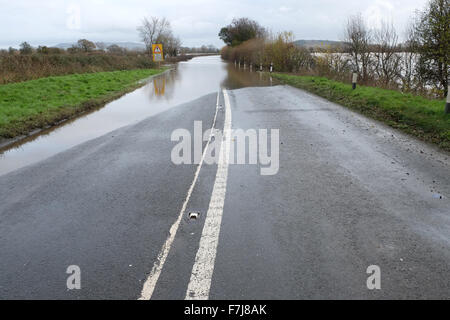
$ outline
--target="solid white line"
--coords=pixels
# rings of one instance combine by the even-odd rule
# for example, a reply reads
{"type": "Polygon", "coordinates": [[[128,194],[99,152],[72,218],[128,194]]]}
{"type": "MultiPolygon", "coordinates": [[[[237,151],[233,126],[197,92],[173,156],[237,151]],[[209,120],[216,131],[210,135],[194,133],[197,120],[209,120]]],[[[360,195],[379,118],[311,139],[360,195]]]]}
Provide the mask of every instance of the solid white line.
{"type": "Polygon", "coordinates": [[[223,212],[227,183],[230,150],[231,128],[231,122],[232,118],[229,97],[227,91],[223,90],[225,106],[224,140],[222,141],[219,158],[219,162],[212,194],[198,250],[196,256],[185,298],[187,300],[207,300],[209,296],[217,249],[223,212]]]}
{"type": "Polygon", "coordinates": [[[200,162],[196,170],[193,181],[188,191],[184,202],[178,216],[177,220],[174,222],[169,231],[169,235],[161,249],[161,250],[156,260],[150,273],[143,286],[139,300],[150,300],[153,294],[156,285],[167,257],[185,211],[193,191],[196,183],[210,143],[212,139],[214,129],[216,123],[219,106],[219,100],[220,92],[219,90],[217,97],[216,109],[214,118],[209,139],[206,145],[200,162]]]}

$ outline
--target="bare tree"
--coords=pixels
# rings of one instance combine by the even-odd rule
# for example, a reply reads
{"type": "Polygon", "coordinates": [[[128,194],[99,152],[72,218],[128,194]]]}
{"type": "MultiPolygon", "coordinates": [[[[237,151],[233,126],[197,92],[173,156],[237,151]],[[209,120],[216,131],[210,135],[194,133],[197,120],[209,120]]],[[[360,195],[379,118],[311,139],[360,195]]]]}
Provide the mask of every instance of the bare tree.
{"type": "Polygon", "coordinates": [[[423,84],[420,78],[420,75],[416,73],[416,68],[418,61],[419,42],[417,32],[417,18],[415,17],[410,20],[410,21],[406,28],[405,33],[405,42],[403,46],[402,73],[401,78],[403,85],[403,91],[410,91],[414,90],[419,86],[423,84]]]}
{"type": "Polygon", "coordinates": [[[344,48],[340,45],[336,45],[332,46],[329,46],[317,60],[319,63],[318,67],[326,67],[326,76],[333,76],[341,80],[348,79],[348,75],[352,71],[350,59],[343,54],[344,48]]]}
{"type": "Polygon", "coordinates": [[[177,56],[179,51],[181,47],[181,40],[178,38],[172,35],[171,31],[170,33],[164,34],[158,39],[156,40],[160,43],[163,44],[165,52],[171,56],[177,56]]]}
{"type": "Polygon", "coordinates": [[[170,56],[176,56],[181,47],[181,40],[173,35],[170,25],[165,31],[161,33],[159,37],[157,37],[155,41],[158,43],[162,44],[164,49],[163,49],[166,55],[167,54],[170,56]]]}
{"type": "Polygon", "coordinates": [[[158,39],[160,40],[169,33],[171,33],[171,29],[170,22],[165,18],[151,17],[150,19],[144,18],[142,22],[142,25],[137,28],[141,39],[145,44],[148,52],[151,53],[152,48],[152,44],[156,44],[158,39]]]}
{"type": "Polygon", "coordinates": [[[398,36],[392,23],[391,23],[382,20],[380,28],[375,30],[374,33],[375,48],[374,52],[375,62],[375,72],[384,85],[395,84],[401,73],[401,56],[398,52],[398,36]]]}
{"type": "Polygon", "coordinates": [[[352,57],[354,69],[361,75],[363,81],[367,81],[369,72],[370,58],[370,43],[372,38],[372,34],[366,25],[361,14],[358,14],[349,18],[346,26],[344,36],[344,40],[348,46],[348,50],[352,57]]]}

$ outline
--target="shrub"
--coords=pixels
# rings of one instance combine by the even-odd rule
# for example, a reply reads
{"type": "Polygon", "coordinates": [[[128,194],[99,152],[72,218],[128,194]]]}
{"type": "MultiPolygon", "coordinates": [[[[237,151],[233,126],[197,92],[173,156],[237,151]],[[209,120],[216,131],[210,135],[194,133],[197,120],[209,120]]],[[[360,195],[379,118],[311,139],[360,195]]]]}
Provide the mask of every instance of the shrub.
{"type": "Polygon", "coordinates": [[[307,49],[296,47],[293,43],[293,35],[289,32],[279,33],[277,37],[271,40],[257,38],[246,41],[240,45],[235,47],[228,46],[223,48],[221,52],[222,58],[226,60],[239,62],[248,64],[253,63],[258,65],[262,64],[267,68],[272,62],[276,71],[281,71],[292,72],[301,69],[310,69],[314,64],[314,60],[310,53],[307,49]]]}

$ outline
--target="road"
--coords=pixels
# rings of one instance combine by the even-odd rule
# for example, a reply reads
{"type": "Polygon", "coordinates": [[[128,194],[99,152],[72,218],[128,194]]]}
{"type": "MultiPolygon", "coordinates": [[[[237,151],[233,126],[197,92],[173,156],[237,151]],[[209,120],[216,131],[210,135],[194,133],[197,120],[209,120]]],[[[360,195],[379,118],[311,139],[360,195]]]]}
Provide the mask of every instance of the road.
{"type": "MultiPolygon", "coordinates": [[[[81,144],[42,161],[0,176],[0,299],[174,299],[197,298],[224,299],[363,299],[450,298],[450,155],[339,106],[295,88],[279,85],[274,87],[245,88],[212,93],[81,144]],[[226,162],[176,165],[170,159],[176,142],[171,141],[172,132],[181,128],[193,131],[195,121],[202,121],[204,130],[215,124],[216,129],[279,129],[279,169],[276,175],[261,175],[261,164],[235,164],[226,162]],[[68,290],[66,268],[75,264],[81,268],[81,290],[68,290]],[[368,290],[366,269],[372,265],[379,266],[381,273],[381,290],[368,290]],[[198,220],[188,219],[189,212],[200,212],[198,220]]],[[[232,144],[232,139],[224,139],[220,145],[221,154],[227,154],[227,144],[232,144]]],[[[212,140],[203,142],[202,149],[211,148],[212,140]]]]}

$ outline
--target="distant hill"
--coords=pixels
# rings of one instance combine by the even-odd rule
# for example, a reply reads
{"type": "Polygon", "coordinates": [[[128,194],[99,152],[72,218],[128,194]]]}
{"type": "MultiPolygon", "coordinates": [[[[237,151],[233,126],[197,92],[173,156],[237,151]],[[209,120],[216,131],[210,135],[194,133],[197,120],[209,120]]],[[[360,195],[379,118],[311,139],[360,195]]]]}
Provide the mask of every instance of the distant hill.
{"type": "MultiPolygon", "coordinates": [[[[106,47],[108,47],[115,44],[116,45],[123,48],[130,50],[145,50],[146,48],[144,44],[143,43],[127,42],[101,42],[104,43],[106,47]]],[[[61,43],[54,46],[55,47],[63,49],[67,49],[73,47],[71,46],[76,45],[76,43],[61,43]]]]}
{"type": "Polygon", "coordinates": [[[341,41],[321,40],[298,40],[294,42],[295,45],[299,47],[314,48],[324,48],[332,46],[337,46],[342,45],[345,43],[341,41]]]}

